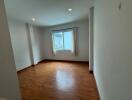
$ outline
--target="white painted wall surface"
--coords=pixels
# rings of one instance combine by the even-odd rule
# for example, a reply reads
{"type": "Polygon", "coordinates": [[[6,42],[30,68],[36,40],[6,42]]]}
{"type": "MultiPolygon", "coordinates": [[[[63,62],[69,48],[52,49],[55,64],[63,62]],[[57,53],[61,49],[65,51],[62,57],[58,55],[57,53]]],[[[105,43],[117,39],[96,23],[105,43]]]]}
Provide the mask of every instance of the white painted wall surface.
{"type": "Polygon", "coordinates": [[[94,52],[93,54],[94,50],[94,47],[93,49],[94,42],[93,44],[94,40],[94,7],[92,7],[90,8],[89,19],[89,70],[92,71],[93,71],[94,67],[93,69],[94,64],[93,66],[93,62],[94,58],[93,60],[94,52]]]}
{"type": "Polygon", "coordinates": [[[89,33],[88,24],[89,26],[88,20],[84,20],[80,21],[67,24],[55,26],[47,28],[41,28],[42,32],[41,30],[41,44],[42,42],[41,46],[43,47],[42,51],[44,56],[45,56],[45,59],[50,59],[61,60],[65,60],[80,61],[88,61],[89,59],[89,33]],[[70,54],[66,52],[57,53],[55,56],[52,54],[52,43],[51,39],[52,41],[51,32],[52,30],[56,30],[68,28],[72,28],[70,27],[79,27],[78,30],[77,39],[78,37],[78,56],[73,55],[75,54],[70,54]]]}
{"type": "Polygon", "coordinates": [[[94,32],[95,30],[94,39],[94,72],[98,87],[100,94],[101,100],[131,100],[132,98],[132,48],[132,0],[95,0],[95,21],[94,26],[95,24],[94,32]],[[119,5],[121,1],[122,3],[122,7],[119,11],[119,5]]]}
{"type": "Polygon", "coordinates": [[[37,64],[39,62],[43,60],[45,55],[42,53],[43,51],[42,52],[43,48],[42,50],[43,44],[43,42],[41,45],[41,40],[40,39],[41,35],[39,27],[34,27],[36,26],[29,25],[30,34],[31,44],[32,51],[33,55],[32,54],[33,60],[33,64],[37,64]]]}
{"type": "Polygon", "coordinates": [[[40,32],[39,27],[34,26],[30,25],[29,24],[29,28],[28,25],[22,22],[12,19],[9,18],[8,21],[9,27],[11,38],[11,39],[14,55],[16,67],[17,70],[21,70],[33,64],[37,64],[39,61],[43,60],[44,57],[43,56],[45,55],[41,54],[42,49],[41,51],[41,48],[43,46],[40,46],[40,32]]]}
{"type": "Polygon", "coordinates": [[[21,100],[19,90],[18,82],[16,73],[15,64],[13,56],[12,46],[11,45],[10,36],[8,28],[6,16],[5,15],[4,0],[0,0],[0,98],[5,98],[7,100],[21,100]]]}
{"type": "Polygon", "coordinates": [[[9,19],[8,21],[9,27],[11,38],[12,45],[14,54],[15,62],[17,71],[18,70],[20,70],[31,65],[31,63],[30,54],[28,41],[27,34],[30,34],[28,33],[27,32],[26,24],[23,23],[12,19],[11,20],[9,19]]]}

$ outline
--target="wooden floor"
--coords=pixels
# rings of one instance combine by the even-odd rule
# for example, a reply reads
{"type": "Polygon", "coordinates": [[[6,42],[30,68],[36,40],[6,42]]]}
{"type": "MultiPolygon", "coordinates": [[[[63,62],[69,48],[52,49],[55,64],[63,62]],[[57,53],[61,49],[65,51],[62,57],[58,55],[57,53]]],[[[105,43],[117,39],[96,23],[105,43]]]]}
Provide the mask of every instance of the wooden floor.
{"type": "Polygon", "coordinates": [[[43,63],[36,65],[38,66],[28,68],[22,71],[18,72],[19,79],[20,85],[21,90],[22,100],[99,100],[99,98],[97,90],[95,81],[93,75],[89,73],[88,68],[88,64],[86,63],[80,63],[56,62],[43,62],[43,63]]]}

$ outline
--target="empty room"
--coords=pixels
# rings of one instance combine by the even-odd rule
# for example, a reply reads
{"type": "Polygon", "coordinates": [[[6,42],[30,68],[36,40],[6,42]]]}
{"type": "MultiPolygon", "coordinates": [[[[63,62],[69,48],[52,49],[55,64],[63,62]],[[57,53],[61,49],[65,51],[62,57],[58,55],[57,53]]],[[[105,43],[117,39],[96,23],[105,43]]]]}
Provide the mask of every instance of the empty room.
{"type": "Polygon", "coordinates": [[[131,21],[132,15],[131,11],[132,7],[132,0],[0,0],[0,100],[132,100],[132,71],[132,52],[131,54],[132,48],[132,19],[131,21]]]}
{"type": "Polygon", "coordinates": [[[67,0],[5,0],[5,6],[6,10],[11,41],[15,62],[18,79],[22,100],[99,100],[99,96],[97,90],[95,81],[92,72],[92,68],[90,71],[89,64],[89,26],[89,15],[90,11],[89,9],[93,7],[93,2],[89,0],[72,0],[68,2],[67,0]]]}

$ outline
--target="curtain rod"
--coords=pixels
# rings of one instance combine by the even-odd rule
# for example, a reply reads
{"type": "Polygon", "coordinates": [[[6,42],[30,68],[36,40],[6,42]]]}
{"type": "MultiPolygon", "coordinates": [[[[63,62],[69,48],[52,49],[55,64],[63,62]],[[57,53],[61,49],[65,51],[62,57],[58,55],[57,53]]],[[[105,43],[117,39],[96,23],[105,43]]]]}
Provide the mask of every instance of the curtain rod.
{"type": "Polygon", "coordinates": [[[58,31],[71,29],[76,28],[80,28],[78,27],[73,27],[69,28],[62,29],[54,30],[51,31],[58,31]]]}

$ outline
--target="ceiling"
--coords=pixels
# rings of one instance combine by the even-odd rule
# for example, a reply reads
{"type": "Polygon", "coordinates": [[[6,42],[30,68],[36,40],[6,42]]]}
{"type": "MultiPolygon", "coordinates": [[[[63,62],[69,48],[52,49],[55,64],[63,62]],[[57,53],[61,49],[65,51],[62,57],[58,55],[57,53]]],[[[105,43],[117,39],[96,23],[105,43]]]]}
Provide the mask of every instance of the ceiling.
{"type": "Polygon", "coordinates": [[[61,24],[67,23],[78,20],[86,18],[88,18],[89,9],[92,5],[93,4],[92,0],[5,0],[5,3],[7,15],[10,19],[11,18],[22,21],[26,23],[29,23],[41,26],[49,26],[61,24]],[[33,17],[37,19],[36,20],[35,22],[32,22],[32,19],[33,17]],[[74,9],[70,12],[67,10],[70,8],[74,9]]]}

